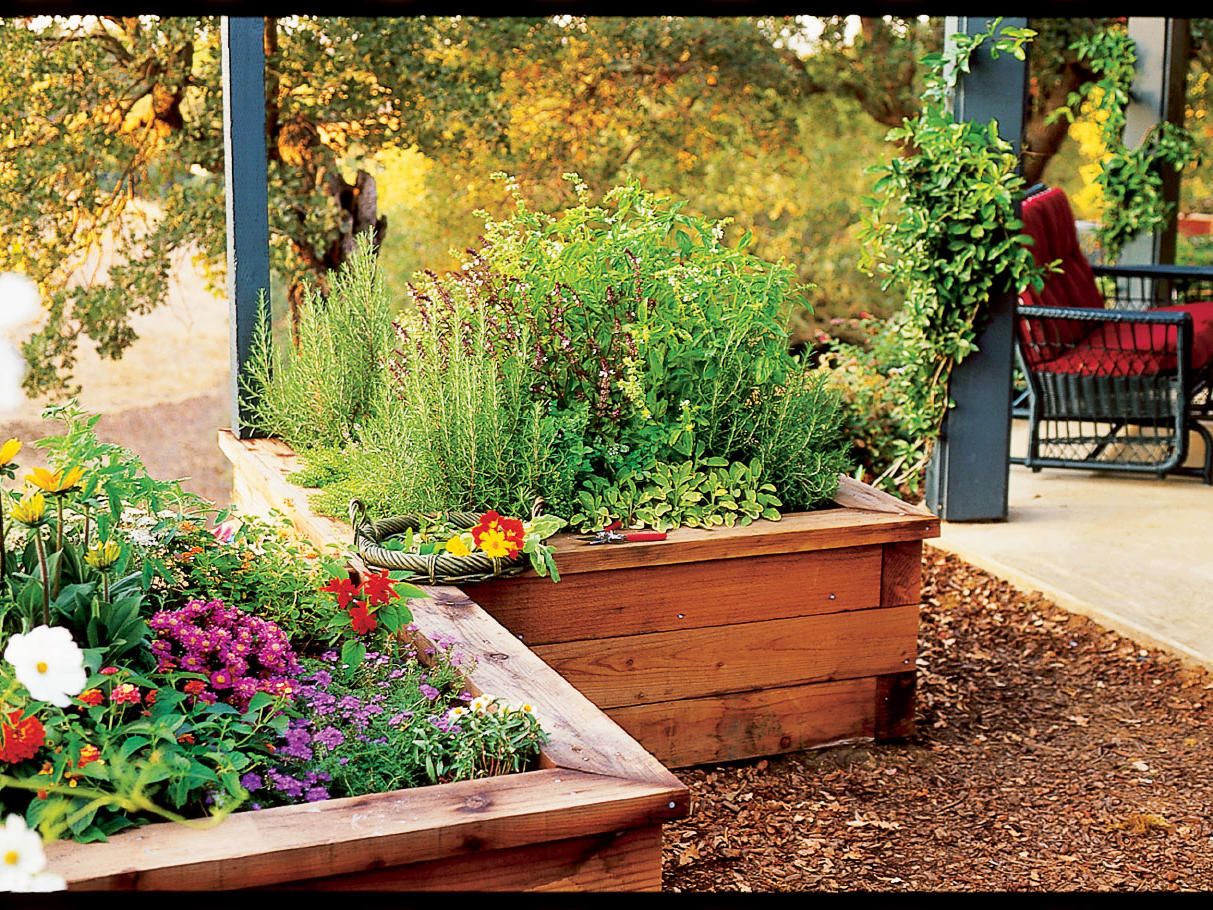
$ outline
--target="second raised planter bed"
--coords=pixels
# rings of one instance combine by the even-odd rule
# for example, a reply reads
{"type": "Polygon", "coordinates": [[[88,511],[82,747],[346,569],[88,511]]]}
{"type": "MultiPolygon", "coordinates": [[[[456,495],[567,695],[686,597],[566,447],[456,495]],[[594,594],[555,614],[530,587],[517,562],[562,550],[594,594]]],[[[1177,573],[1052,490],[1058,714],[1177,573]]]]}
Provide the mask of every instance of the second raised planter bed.
{"type": "MultiPolygon", "coordinates": [[[[70,890],[221,890],[249,888],[400,891],[661,890],[662,823],[688,814],[688,790],[616,724],[477,605],[454,588],[426,588],[427,597],[409,602],[423,647],[438,638],[453,640],[459,653],[477,662],[465,683],[470,693],[498,696],[513,704],[530,703],[549,737],[536,771],[238,813],[207,829],[165,822],[123,832],[104,843],[55,842],[47,846],[48,867],[66,878],[70,890]]],[[[338,523],[285,503],[309,538],[320,548],[344,539],[346,528],[338,523]]],[[[259,481],[265,495],[245,489],[242,497],[253,511],[267,512],[269,499],[284,499],[285,482],[271,490],[268,474],[259,481]]]]}

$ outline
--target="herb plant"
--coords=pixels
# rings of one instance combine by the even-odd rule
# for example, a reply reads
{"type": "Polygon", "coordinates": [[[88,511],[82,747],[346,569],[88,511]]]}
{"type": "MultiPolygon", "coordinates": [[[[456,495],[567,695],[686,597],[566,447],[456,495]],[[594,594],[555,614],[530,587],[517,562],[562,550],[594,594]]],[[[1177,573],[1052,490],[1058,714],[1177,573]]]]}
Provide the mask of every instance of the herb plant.
{"type": "MultiPolygon", "coordinates": [[[[377,515],[488,510],[527,515],[540,500],[544,511],[586,529],[608,516],[630,523],[716,525],[778,518],[781,510],[813,508],[830,499],[845,461],[840,399],[822,376],[788,353],[787,318],[803,294],[787,264],[764,262],[722,241],[725,223],[689,215],[683,203],[656,197],[634,184],[617,187],[596,203],[572,175],[578,202],[553,216],[532,210],[518,192],[510,218],[486,223],[484,242],[455,273],[423,273],[410,287],[410,305],[396,318],[394,347],[381,366],[371,406],[345,442],[326,440],[320,426],[299,427],[298,421],[322,422],[325,414],[298,406],[290,419],[277,420],[262,406],[262,429],[298,446],[310,467],[298,478],[322,487],[316,507],[341,518],[355,498],[377,515]],[[691,477],[706,490],[683,489],[691,477]]],[[[266,367],[251,390],[267,401],[286,400],[291,386],[318,378],[322,372],[300,355],[282,378],[266,367]]],[[[365,289],[327,299],[329,318],[345,323],[353,318],[334,314],[372,291],[365,289]]],[[[369,271],[350,272],[346,282],[378,287],[369,271]]]]}

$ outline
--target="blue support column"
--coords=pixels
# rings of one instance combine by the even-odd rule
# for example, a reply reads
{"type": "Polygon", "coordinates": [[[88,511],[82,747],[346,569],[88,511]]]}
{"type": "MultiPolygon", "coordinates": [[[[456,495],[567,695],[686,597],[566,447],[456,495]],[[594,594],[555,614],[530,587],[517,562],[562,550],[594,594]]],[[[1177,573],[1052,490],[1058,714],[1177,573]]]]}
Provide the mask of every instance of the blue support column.
{"type": "MultiPolygon", "coordinates": [[[[991,521],[1007,519],[1007,497],[1015,294],[1007,293],[991,301],[987,324],[976,340],[977,350],[953,369],[949,392],[956,405],[947,414],[926,475],[926,505],[945,521],[991,521]]],[[[1005,53],[992,60],[985,45],[974,54],[970,73],[961,77],[954,100],[957,119],[998,122],[999,134],[1013,145],[1017,154],[1021,150],[1028,85],[1028,65],[1005,53]]],[[[944,34],[979,34],[987,30],[991,20],[984,17],[947,17],[944,34]]],[[[1004,17],[1003,26],[1027,27],[1027,19],[1004,17]]]]}
{"type": "Polygon", "coordinates": [[[258,296],[264,291],[268,301],[270,286],[266,138],[264,19],[257,17],[222,17],[221,25],[227,255],[227,288],[229,299],[231,354],[231,407],[233,430],[242,439],[251,435],[249,421],[240,401],[240,379],[248,362],[257,313],[258,296]]]}

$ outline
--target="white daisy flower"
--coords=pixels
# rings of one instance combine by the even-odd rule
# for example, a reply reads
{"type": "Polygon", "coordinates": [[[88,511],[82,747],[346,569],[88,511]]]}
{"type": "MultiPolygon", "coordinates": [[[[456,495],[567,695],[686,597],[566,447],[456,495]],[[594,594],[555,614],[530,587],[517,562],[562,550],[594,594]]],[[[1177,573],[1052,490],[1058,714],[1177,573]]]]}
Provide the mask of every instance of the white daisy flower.
{"type": "Polygon", "coordinates": [[[71,696],[81,693],[88,679],[83,664],[83,654],[66,628],[40,625],[26,634],[12,634],[4,652],[4,659],[14,667],[17,679],[28,690],[31,697],[64,708],[71,706],[71,696]]]}
{"type": "Polygon", "coordinates": [[[36,831],[29,829],[21,815],[10,814],[0,832],[0,891],[28,892],[64,890],[67,884],[62,876],[45,871],[46,861],[41,839],[36,831]]]}

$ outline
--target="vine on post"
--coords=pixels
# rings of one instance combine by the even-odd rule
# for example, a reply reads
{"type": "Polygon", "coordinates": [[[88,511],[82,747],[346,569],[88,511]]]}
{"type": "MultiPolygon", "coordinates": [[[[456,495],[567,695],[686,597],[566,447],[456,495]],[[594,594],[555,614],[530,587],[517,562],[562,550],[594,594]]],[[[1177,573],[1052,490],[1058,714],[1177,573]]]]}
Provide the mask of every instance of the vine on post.
{"type": "Polygon", "coordinates": [[[1042,282],[1015,210],[1024,188],[1012,146],[999,137],[996,122],[957,121],[949,103],[959,75],[969,71],[972,54],[987,41],[991,58],[1007,52],[1023,61],[1026,43],[1036,34],[1028,29],[1002,28],[996,18],[988,31],[975,36],[955,35],[946,51],[921,58],[926,73],[920,115],[888,133],[888,140],[901,142],[911,151],[875,169],[879,173],[860,234],[865,243],[863,270],[881,277],[882,290],[897,285],[907,301],[903,309],[881,326],[868,322],[873,342],[865,348],[836,341],[823,361],[833,381],[841,387],[850,405],[848,419],[861,475],[877,486],[907,494],[918,493],[923,472],[949,405],[948,384],[953,367],[976,349],[975,340],[993,296],[1042,282]]]}
{"type": "Polygon", "coordinates": [[[1179,171],[1201,160],[1196,140],[1185,127],[1165,121],[1152,126],[1136,149],[1128,149],[1123,140],[1137,60],[1135,43],[1123,27],[1112,27],[1080,38],[1070,46],[1099,78],[1069,95],[1066,105],[1053,112],[1049,120],[1066,117],[1072,124],[1079,113],[1088,114],[1098,124],[1104,152],[1094,182],[1104,203],[1096,238],[1108,262],[1116,263],[1126,244],[1144,232],[1151,232],[1165,225],[1173,214],[1174,205],[1163,198],[1163,172],[1169,167],[1179,171]]]}

